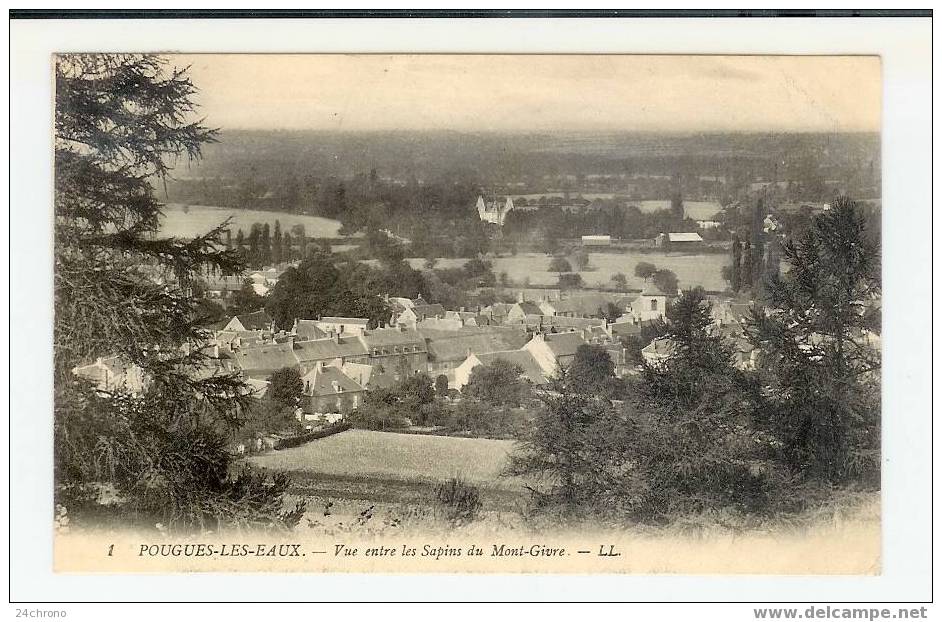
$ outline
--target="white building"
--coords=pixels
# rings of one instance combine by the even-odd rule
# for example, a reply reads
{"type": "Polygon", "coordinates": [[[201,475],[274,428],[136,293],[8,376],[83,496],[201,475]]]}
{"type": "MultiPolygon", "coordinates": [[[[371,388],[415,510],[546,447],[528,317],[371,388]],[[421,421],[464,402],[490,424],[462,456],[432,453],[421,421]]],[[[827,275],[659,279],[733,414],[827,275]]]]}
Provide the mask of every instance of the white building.
{"type": "Polygon", "coordinates": [[[582,235],[582,246],[611,246],[611,237],[608,235],[582,235]]]}
{"type": "Polygon", "coordinates": [[[491,202],[485,202],[484,197],[479,195],[476,206],[480,220],[502,227],[508,213],[514,209],[514,205],[511,198],[507,197],[502,207],[498,199],[491,202]]]}

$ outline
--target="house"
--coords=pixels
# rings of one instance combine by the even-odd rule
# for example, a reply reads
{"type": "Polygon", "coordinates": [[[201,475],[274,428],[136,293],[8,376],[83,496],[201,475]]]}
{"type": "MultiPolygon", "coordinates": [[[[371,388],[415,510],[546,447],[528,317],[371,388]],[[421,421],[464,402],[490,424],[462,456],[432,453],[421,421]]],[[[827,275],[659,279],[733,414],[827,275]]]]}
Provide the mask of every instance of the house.
{"type": "Polygon", "coordinates": [[[233,316],[223,328],[224,331],[252,331],[261,330],[274,331],[274,321],[264,309],[255,312],[233,316]]]}
{"type": "Polygon", "coordinates": [[[529,351],[534,357],[547,376],[552,376],[561,368],[566,368],[572,362],[579,347],[587,344],[580,332],[563,332],[561,333],[537,333],[522,348],[529,351]]]}
{"type": "Polygon", "coordinates": [[[270,384],[267,380],[263,380],[251,378],[247,378],[243,380],[244,384],[248,387],[249,395],[259,399],[264,397],[270,384]]]}
{"type": "Polygon", "coordinates": [[[237,276],[208,276],[203,279],[205,286],[205,294],[207,298],[216,299],[226,299],[234,293],[240,291],[243,286],[243,276],[235,275],[237,276]]]}
{"type": "Polygon", "coordinates": [[[370,390],[378,388],[389,388],[395,385],[397,381],[391,371],[367,364],[346,362],[342,364],[340,369],[347,376],[351,378],[366,390],[370,390]]]}
{"type": "Polygon", "coordinates": [[[715,302],[711,308],[711,316],[718,327],[727,327],[731,326],[735,328],[740,329],[745,326],[751,316],[753,307],[752,303],[741,303],[730,300],[715,302]]]}
{"type": "Polygon", "coordinates": [[[528,315],[541,315],[541,309],[539,305],[533,302],[518,302],[512,305],[506,316],[505,322],[510,323],[519,323],[525,321],[528,315]]]}
{"type": "Polygon", "coordinates": [[[141,394],[146,386],[146,382],[143,371],[139,366],[130,362],[122,356],[109,356],[107,357],[98,357],[93,363],[73,368],[72,373],[92,383],[98,391],[107,392],[125,392],[135,395],[141,394]]]}
{"type": "Polygon", "coordinates": [[[597,326],[605,326],[606,320],[599,318],[574,318],[562,316],[532,314],[526,316],[520,323],[521,327],[534,332],[568,332],[572,330],[580,331],[597,326]]]}
{"type": "Polygon", "coordinates": [[[582,246],[611,246],[611,237],[608,235],[582,235],[582,246]]]}
{"type": "Polygon", "coordinates": [[[445,310],[441,304],[415,304],[413,307],[405,309],[394,318],[394,324],[404,327],[415,329],[420,321],[432,318],[444,318],[445,314],[445,310]]]}
{"type": "Polygon", "coordinates": [[[298,366],[302,375],[307,373],[319,363],[341,365],[348,362],[365,364],[369,362],[369,358],[366,347],[362,340],[362,335],[342,335],[335,333],[331,336],[326,338],[296,342],[293,345],[293,352],[298,366]]]}
{"type": "Polygon", "coordinates": [[[276,371],[287,367],[294,368],[298,366],[298,361],[294,354],[292,341],[281,343],[266,344],[252,347],[243,347],[233,352],[233,358],[245,377],[264,380],[268,378],[276,371]]]}
{"type": "Polygon", "coordinates": [[[527,341],[526,333],[522,331],[503,330],[468,334],[461,332],[448,336],[431,338],[427,339],[428,355],[428,372],[432,377],[442,374],[446,374],[460,365],[472,353],[476,354],[488,352],[518,349],[527,341]]]}
{"type": "Polygon", "coordinates": [[[218,330],[214,332],[212,343],[229,352],[234,352],[243,347],[249,347],[261,345],[274,342],[274,334],[269,330],[218,330]]]}
{"type": "MultiPolygon", "coordinates": [[[[444,315],[444,319],[449,320],[457,320],[461,327],[469,326],[470,327],[478,326],[478,317],[477,313],[466,311],[463,306],[459,311],[445,311],[444,315]]],[[[430,320],[434,318],[426,318],[430,320]]]]}
{"type": "Polygon", "coordinates": [[[579,318],[601,317],[609,304],[614,304],[619,298],[610,294],[600,293],[591,293],[572,296],[556,301],[545,301],[539,305],[542,314],[566,317],[579,318]]]}
{"type": "MultiPolygon", "coordinates": [[[[414,328],[423,332],[427,330],[442,331],[447,331],[451,332],[458,331],[466,327],[464,321],[459,317],[452,317],[442,318],[429,318],[416,322],[414,328]]],[[[478,324],[475,321],[475,326],[478,324]]]]}
{"type": "Polygon", "coordinates": [[[655,245],[669,250],[679,250],[694,249],[702,245],[703,240],[699,233],[692,232],[688,233],[681,232],[677,233],[662,233],[657,236],[655,240],[655,245]]]}
{"type": "Polygon", "coordinates": [[[303,341],[326,338],[328,334],[318,326],[318,320],[299,319],[295,318],[291,333],[295,336],[295,341],[303,341]]]}
{"type": "Polygon", "coordinates": [[[450,384],[451,388],[461,389],[468,384],[473,369],[481,365],[487,365],[498,359],[506,361],[521,368],[521,377],[536,386],[542,386],[548,384],[550,376],[534,357],[532,353],[526,350],[509,350],[484,353],[471,353],[466,358],[454,371],[454,382],[450,384]]]}
{"type": "Polygon", "coordinates": [[[663,291],[652,279],[648,279],[641,293],[631,305],[631,314],[637,322],[650,321],[665,318],[667,306],[670,295],[663,291]]]}
{"type": "Polygon", "coordinates": [[[381,366],[385,370],[391,370],[396,378],[401,379],[406,374],[426,373],[428,369],[428,352],[424,336],[417,330],[402,327],[367,330],[360,337],[366,350],[369,364],[381,366]]]}
{"type": "Polygon", "coordinates": [[[644,361],[653,366],[662,366],[676,351],[676,346],[674,342],[668,338],[664,337],[660,337],[655,339],[641,350],[641,355],[644,361]]]}
{"type": "Polygon", "coordinates": [[[314,322],[316,327],[326,334],[330,334],[335,333],[341,335],[347,334],[360,335],[367,329],[369,320],[365,318],[341,317],[319,317],[314,322]]]}
{"type": "Polygon", "coordinates": [[[359,383],[342,372],[340,368],[318,361],[314,368],[302,376],[302,410],[308,413],[318,413],[335,412],[346,413],[358,407],[364,398],[365,390],[359,383]]]}
{"type": "Polygon", "coordinates": [[[504,323],[512,305],[505,303],[495,303],[493,304],[482,308],[480,314],[488,318],[491,324],[500,324],[504,323]]]}
{"type": "Polygon", "coordinates": [[[511,212],[514,208],[513,200],[507,196],[502,206],[498,198],[491,201],[485,202],[483,196],[479,196],[477,200],[476,207],[477,212],[481,221],[502,227],[505,221],[507,214],[511,212]]]}
{"type": "Polygon", "coordinates": [[[637,337],[641,335],[642,329],[642,323],[634,321],[632,317],[632,321],[620,321],[613,323],[608,326],[610,333],[614,339],[619,339],[629,337],[637,337]]]}

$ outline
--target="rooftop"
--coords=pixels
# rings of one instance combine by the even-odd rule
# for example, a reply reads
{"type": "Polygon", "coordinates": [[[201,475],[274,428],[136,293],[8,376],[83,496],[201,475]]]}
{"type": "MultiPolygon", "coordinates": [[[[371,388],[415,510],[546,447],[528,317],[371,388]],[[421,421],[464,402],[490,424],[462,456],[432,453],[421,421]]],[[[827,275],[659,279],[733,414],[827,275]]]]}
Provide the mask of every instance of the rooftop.
{"type": "Polygon", "coordinates": [[[549,381],[539,364],[530,352],[525,350],[509,350],[507,351],[501,351],[476,354],[476,357],[484,366],[496,360],[503,360],[520,367],[522,371],[521,375],[535,385],[546,385],[549,381]]]}

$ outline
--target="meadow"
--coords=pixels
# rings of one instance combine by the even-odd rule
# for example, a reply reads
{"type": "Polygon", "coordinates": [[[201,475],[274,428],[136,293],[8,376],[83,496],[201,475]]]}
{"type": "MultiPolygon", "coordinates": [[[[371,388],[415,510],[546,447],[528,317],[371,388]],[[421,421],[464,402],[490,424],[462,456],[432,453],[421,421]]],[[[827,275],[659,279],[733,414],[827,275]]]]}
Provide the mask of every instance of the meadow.
{"type": "Polygon", "coordinates": [[[303,474],[438,482],[458,475],[467,481],[484,485],[497,485],[513,445],[513,441],[405,434],[354,429],[293,448],[255,456],[248,460],[264,468],[303,474]]]}
{"type": "Polygon", "coordinates": [[[185,208],[182,204],[167,204],[163,209],[164,214],[160,229],[160,235],[187,238],[205,233],[222,222],[228,217],[232,218],[231,229],[234,235],[240,227],[247,235],[254,223],[269,223],[272,228],[276,220],[280,221],[281,229],[285,231],[298,224],[304,225],[306,237],[340,238],[338,232],[341,226],[339,221],[321,217],[257,210],[249,210],[197,205],[190,205],[185,208]]]}
{"type": "MultiPolygon", "coordinates": [[[[685,200],[683,203],[686,216],[695,220],[712,220],[722,209],[721,203],[714,201],[701,201],[685,200]]],[[[649,213],[662,210],[669,210],[671,206],[671,199],[651,199],[637,201],[627,200],[626,204],[637,206],[642,212],[649,213]]],[[[534,202],[544,197],[550,197],[559,198],[565,195],[560,192],[541,193],[510,195],[516,201],[523,199],[529,202],[534,202]]],[[[598,199],[609,200],[621,196],[616,193],[578,193],[570,196],[577,196],[589,201],[598,199]]],[[[521,209],[534,209],[532,205],[521,209]]]]}
{"type": "MultiPolygon", "coordinates": [[[[634,275],[635,266],[640,262],[652,263],[659,269],[670,269],[678,276],[680,288],[699,286],[711,291],[724,291],[728,286],[721,274],[723,266],[728,264],[729,258],[726,254],[716,253],[690,254],[675,252],[648,252],[629,251],[625,252],[590,252],[589,269],[579,272],[586,286],[591,287],[599,286],[610,287],[612,275],[620,272],[626,275],[629,289],[642,289],[644,280],[634,275]]],[[[513,282],[522,283],[528,278],[531,285],[554,285],[558,278],[558,274],[547,270],[551,257],[541,253],[518,253],[517,255],[492,258],[494,273],[499,274],[504,271],[513,282]]],[[[450,268],[463,266],[469,259],[463,258],[441,258],[435,267],[450,268]]],[[[412,258],[408,260],[415,269],[422,269],[425,261],[421,258],[412,258]]]]}

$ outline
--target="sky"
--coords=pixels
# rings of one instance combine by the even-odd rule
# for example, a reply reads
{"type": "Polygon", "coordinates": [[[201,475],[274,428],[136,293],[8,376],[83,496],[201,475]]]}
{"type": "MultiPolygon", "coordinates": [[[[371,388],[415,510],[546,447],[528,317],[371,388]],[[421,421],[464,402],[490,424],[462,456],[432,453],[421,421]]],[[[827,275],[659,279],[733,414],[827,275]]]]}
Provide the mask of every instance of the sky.
{"type": "Polygon", "coordinates": [[[196,99],[208,124],[225,129],[301,129],[361,131],[386,130],[431,130],[532,132],[559,131],[879,131],[881,123],[881,70],[879,56],[681,56],[607,55],[361,55],[209,54],[169,56],[174,65],[190,65],[190,75],[200,91],[196,99]]]}

